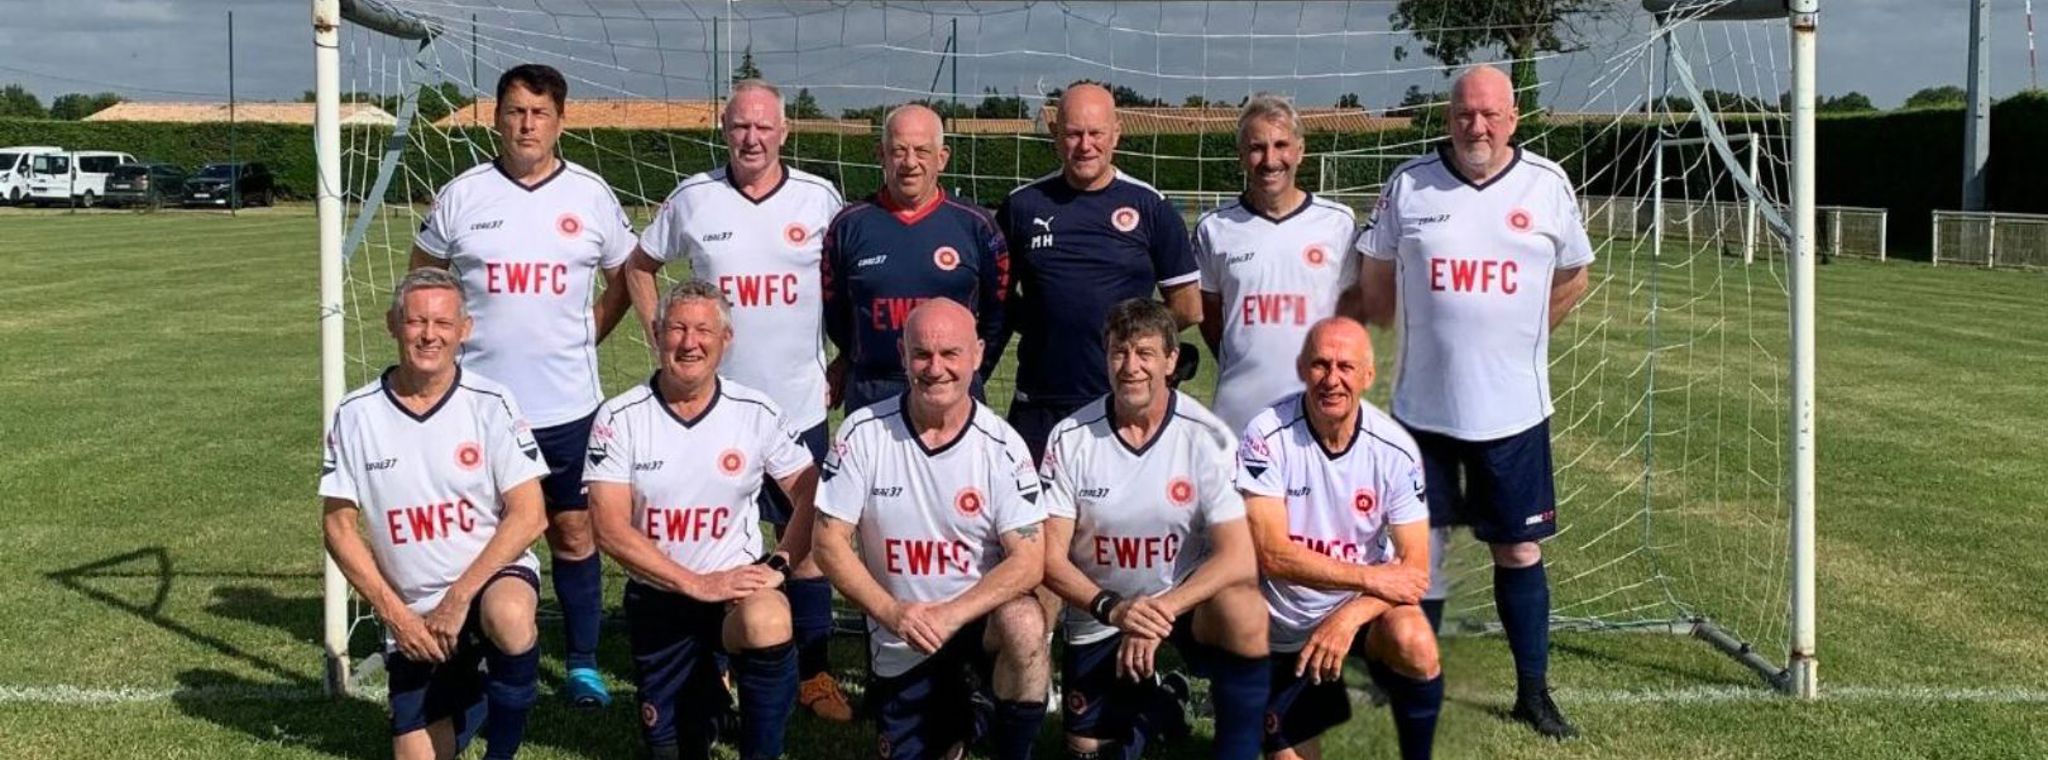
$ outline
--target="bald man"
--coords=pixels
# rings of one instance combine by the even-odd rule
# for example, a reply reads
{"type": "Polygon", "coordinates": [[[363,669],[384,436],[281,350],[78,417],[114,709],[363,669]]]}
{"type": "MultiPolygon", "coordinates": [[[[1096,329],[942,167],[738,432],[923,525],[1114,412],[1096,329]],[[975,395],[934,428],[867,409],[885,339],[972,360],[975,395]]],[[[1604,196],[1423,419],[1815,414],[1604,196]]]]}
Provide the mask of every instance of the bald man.
{"type": "Polygon", "coordinates": [[[1350,704],[1341,674],[1348,657],[1359,657],[1388,699],[1404,759],[1429,758],[1444,691],[1433,630],[1418,604],[1427,586],[1430,549],[1424,477],[1415,442],[1392,418],[1360,400],[1374,379],[1373,351],[1364,326],[1346,317],[1331,317],[1312,325],[1295,364],[1304,389],[1279,400],[1251,420],[1239,443],[1236,482],[1243,495],[1270,618],[1272,679],[1266,719],[1265,751],[1278,760],[1319,760],[1319,735],[1350,719],[1350,704]]]}
{"type": "MultiPolygon", "coordinates": [[[[826,332],[838,352],[827,373],[833,401],[849,412],[904,392],[908,384],[896,350],[910,311],[932,299],[949,299],[969,309],[983,341],[995,340],[1002,330],[1009,261],[1006,243],[987,213],[972,203],[949,197],[939,182],[950,156],[938,114],[921,105],[907,105],[893,110],[886,119],[879,154],[885,184],[875,194],[840,211],[826,231],[822,257],[826,332]]],[[[969,382],[976,397],[998,354],[990,351],[987,363],[975,366],[969,382]]]]}
{"type": "MultiPolygon", "coordinates": [[[[1558,521],[1548,420],[1553,411],[1548,378],[1548,337],[1585,292],[1594,252],[1584,229],[1572,182],[1561,167],[1512,143],[1518,121],[1511,82],[1501,70],[1481,65],[1456,79],[1449,106],[1450,146],[1400,165],[1387,181],[1373,218],[1359,239],[1362,303],[1369,321],[1403,329],[1392,413],[1412,433],[1424,459],[1438,558],[1451,526],[1465,525],[1492,550],[1495,604],[1516,665],[1517,699],[1510,715],[1546,736],[1561,738],[1576,734],[1550,696],[1547,678],[1550,595],[1539,542],[1556,533],[1558,521]]],[[[1449,584],[1439,560],[1426,608],[1438,622],[1449,584]]]]}
{"type": "Polygon", "coordinates": [[[1160,297],[1171,310],[1179,329],[1200,323],[1202,316],[1197,267],[1183,217],[1157,189],[1115,169],[1114,160],[1120,129],[1111,92],[1097,83],[1076,83],[1062,93],[1051,127],[1062,170],[1012,191],[996,215],[1016,260],[1009,327],[1019,335],[1016,393],[1007,416],[1039,458],[1053,426],[1083,405],[1110,393],[1103,328],[1112,307],[1126,299],[1160,297]]]}
{"type": "Polygon", "coordinates": [[[899,353],[910,388],[847,415],[825,463],[814,542],[817,560],[836,589],[867,613],[873,675],[868,702],[877,719],[880,757],[907,760],[952,757],[988,725],[991,755],[1002,760],[1025,760],[1043,720],[1050,673],[1045,622],[1031,592],[1043,575],[1045,510],[1038,502],[1040,482],[1021,440],[994,412],[971,396],[971,384],[985,353],[971,313],[948,299],[936,299],[917,306],[907,318],[899,353]],[[993,714],[976,714],[992,703],[993,714]]]}

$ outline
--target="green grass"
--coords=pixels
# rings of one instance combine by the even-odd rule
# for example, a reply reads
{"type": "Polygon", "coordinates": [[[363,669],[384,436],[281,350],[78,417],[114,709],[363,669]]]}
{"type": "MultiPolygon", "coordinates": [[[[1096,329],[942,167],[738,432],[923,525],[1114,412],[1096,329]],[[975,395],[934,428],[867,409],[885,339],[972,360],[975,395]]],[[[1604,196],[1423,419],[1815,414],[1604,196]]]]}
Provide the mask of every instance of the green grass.
{"type": "MultiPolygon", "coordinates": [[[[382,757],[388,750],[381,704],[319,698],[319,543],[313,487],[320,424],[314,227],[308,209],[290,207],[240,215],[0,212],[0,538],[0,758],[382,757]],[[128,702],[61,702],[96,690],[126,691],[128,702]]],[[[2048,403],[2036,390],[2048,370],[2048,327],[2039,315],[2048,276],[1849,261],[1821,268],[1819,430],[1821,702],[1803,703],[1768,696],[1751,673],[1691,639],[1652,634],[1560,633],[1552,663],[1562,702],[1587,736],[1560,746],[1501,719],[1513,676],[1498,637],[1455,637],[1445,647],[1450,696],[1438,742],[1445,757],[2033,757],[2048,751],[2040,704],[2048,699],[2048,553],[2048,462],[2040,454],[2048,403]]],[[[1774,659],[1783,656],[1782,519],[1776,515],[1784,392],[1773,364],[1785,345],[1782,299],[1768,267],[1731,267],[1712,256],[1667,260],[1658,273],[1656,422],[1642,414],[1650,262],[1610,249],[1594,292],[1555,342],[1576,348],[1554,368],[1567,531],[1550,549],[1560,602],[1601,620],[1660,617],[1688,608],[1728,621],[1774,659]],[[1640,515],[1643,441],[1656,442],[1648,525],[1640,515]]],[[[550,700],[536,714],[527,757],[632,757],[638,742],[634,711],[626,699],[602,714],[571,713],[550,700]]],[[[864,725],[838,729],[800,716],[792,727],[792,758],[864,757],[874,741],[864,725]]],[[[1326,743],[1333,757],[1393,755],[1392,729],[1382,712],[1363,710],[1326,743]]],[[[606,355],[611,390],[642,375],[645,362],[623,344],[606,355]]],[[[1472,572],[1458,606],[1485,618],[1484,572],[1472,572]]],[[[389,345],[371,335],[351,378],[388,359],[389,345]]],[[[626,692],[624,643],[612,635],[603,662],[626,692]]],[[[374,311],[382,294],[364,289],[350,303],[374,311]]],[[[838,662],[859,663],[854,642],[840,643],[838,662]]],[[[1060,756],[1050,725],[1040,756],[1060,756]]],[[[543,684],[557,683],[560,664],[548,659],[543,684]]],[[[390,281],[366,259],[359,276],[390,281]]],[[[1194,743],[1171,755],[1207,757],[1194,743]]]]}

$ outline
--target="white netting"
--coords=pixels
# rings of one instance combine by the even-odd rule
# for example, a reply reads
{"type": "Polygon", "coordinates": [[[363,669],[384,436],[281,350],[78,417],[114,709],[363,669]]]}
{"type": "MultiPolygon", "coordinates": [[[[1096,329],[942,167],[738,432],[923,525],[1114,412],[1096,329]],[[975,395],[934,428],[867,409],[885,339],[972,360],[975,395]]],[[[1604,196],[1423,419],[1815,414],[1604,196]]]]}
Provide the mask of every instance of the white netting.
{"type": "MultiPolygon", "coordinates": [[[[427,46],[350,26],[343,31],[343,90],[396,100],[424,84],[421,106],[442,113],[447,94],[486,98],[499,71],[519,62],[558,66],[572,83],[564,155],[605,175],[640,223],[681,178],[723,162],[723,147],[711,126],[717,96],[748,60],[796,105],[812,98],[825,114],[802,114],[784,154],[795,165],[837,180],[849,198],[878,186],[871,121],[842,112],[923,98],[980,110],[948,121],[954,155],[946,184],[992,205],[1011,188],[1056,169],[1040,117],[1046,93],[1079,78],[1101,79],[1171,103],[1220,101],[1222,110],[1127,109],[1118,166],[1176,196],[1190,218],[1240,189],[1231,136],[1239,98],[1261,90],[1295,95],[1299,106],[1327,108],[1348,93],[1369,112],[1335,110],[1313,117],[1301,184],[1367,212],[1383,177],[1401,160],[1433,147],[1448,67],[1420,53],[1422,41],[1507,22],[1398,32],[1388,19],[1403,3],[939,3],[635,2],[631,0],[386,0],[440,30],[427,46]],[[1405,129],[1382,113],[1407,99],[1414,119],[1405,129]]],[[[1768,221],[1748,225],[1749,202],[1784,207],[1787,120],[1775,110],[1790,83],[1783,22],[1676,22],[1662,29],[1630,2],[1568,20],[1574,52],[1533,52],[1543,114],[1524,118],[1521,141],[1562,164],[1577,181],[1600,259],[1582,306],[1552,338],[1556,452],[1562,531],[1545,549],[1560,624],[1623,628],[1708,617],[1777,660],[1786,645],[1786,248],[1768,221]],[[1722,132],[1754,134],[1761,169],[1745,184],[1747,147],[1733,143],[1734,164],[1708,145],[1658,147],[1658,136],[1699,137],[1692,96],[1670,73],[1667,40],[1714,111],[1768,110],[1722,120],[1722,132]],[[1664,153],[1662,224],[1652,203],[1658,153],[1664,153]]],[[[441,181],[491,155],[491,135],[458,107],[454,123],[413,122],[396,165],[387,159],[387,132],[364,129],[344,133],[348,222],[366,231],[348,251],[349,382],[362,382],[389,360],[378,319],[428,201],[441,181]],[[377,198],[372,183],[388,167],[392,184],[377,198]]],[[[1462,541],[1453,616],[1493,620],[1484,552],[1462,541]]],[[[606,348],[608,391],[646,372],[631,329],[606,348]]],[[[1007,382],[990,386],[996,408],[1007,406],[1007,382]]]]}

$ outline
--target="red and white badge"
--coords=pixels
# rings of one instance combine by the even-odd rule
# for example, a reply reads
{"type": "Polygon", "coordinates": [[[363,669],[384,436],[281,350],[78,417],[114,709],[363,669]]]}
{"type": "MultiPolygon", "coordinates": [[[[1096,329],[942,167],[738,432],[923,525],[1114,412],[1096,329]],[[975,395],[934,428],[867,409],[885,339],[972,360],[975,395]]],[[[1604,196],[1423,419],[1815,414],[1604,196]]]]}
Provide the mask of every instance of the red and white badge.
{"type": "Polygon", "coordinates": [[[1112,225],[1119,231],[1128,233],[1134,231],[1139,225],[1141,217],[1138,211],[1134,207],[1124,206],[1116,209],[1111,215],[1112,225]]]}

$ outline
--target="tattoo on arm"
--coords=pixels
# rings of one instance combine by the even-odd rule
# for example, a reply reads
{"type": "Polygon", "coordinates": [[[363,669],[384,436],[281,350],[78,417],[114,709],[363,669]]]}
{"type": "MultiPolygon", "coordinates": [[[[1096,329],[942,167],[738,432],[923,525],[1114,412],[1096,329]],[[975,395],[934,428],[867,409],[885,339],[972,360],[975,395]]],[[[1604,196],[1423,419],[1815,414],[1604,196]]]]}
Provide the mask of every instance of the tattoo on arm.
{"type": "Polygon", "coordinates": [[[1017,528],[1013,531],[1019,538],[1028,540],[1036,538],[1040,532],[1040,524],[1032,524],[1017,528]]]}

